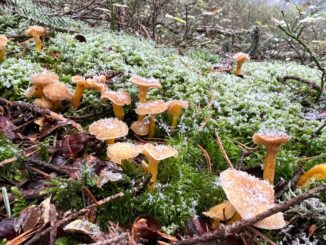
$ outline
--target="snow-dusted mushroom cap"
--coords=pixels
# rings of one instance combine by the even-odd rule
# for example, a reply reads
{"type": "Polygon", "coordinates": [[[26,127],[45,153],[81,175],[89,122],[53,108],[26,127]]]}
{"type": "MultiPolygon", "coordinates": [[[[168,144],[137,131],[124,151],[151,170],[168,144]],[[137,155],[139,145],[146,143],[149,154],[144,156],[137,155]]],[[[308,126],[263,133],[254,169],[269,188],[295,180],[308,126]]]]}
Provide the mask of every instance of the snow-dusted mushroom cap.
{"type": "Polygon", "coordinates": [[[94,75],[93,80],[100,83],[105,83],[106,81],[106,76],[104,75],[97,75],[99,76],[95,76],[94,75]]]}
{"type": "MultiPolygon", "coordinates": [[[[275,206],[274,201],[274,191],[273,186],[266,181],[261,180],[245,172],[230,168],[220,173],[220,179],[221,185],[223,189],[226,194],[227,198],[239,213],[243,219],[248,219],[253,217],[275,206]]],[[[266,218],[265,219],[254,224],[255,227],[266,229],[281,229],[286,225],[283,216],[281,212],[278,213],[266,218]]]]}
{"type": "Polygon", "coordinates": [[[280,145],[285,143],[289,141],[290,139],[290,137],[284,133],[280,133],[273,132],[269,133],[255,133],[252,138],[254,143],[258,145],[280,145]]]}
{"type": "Polygon", "coordinates": [[[25,96],[28,97],[33,97],[38,95],[36,94],[40,94],[42,90],[43,89],[38,86],[33,85],[29,87],[25,92],[25,96]]]}
{"type": "Polygon", "coordinates": [[[176,157],[178,155],[178,151],[172,147],[171,146],[161,145],[155,145],[148,143],[144,145],[143,153],[144,152],[148,154],[154,159],[158,161],[164,160],[164,159],[172,157],[176,157]]]}
{"type": "Polygon", "coordinates": [[[66,85],[60,82],[55,82],[50,84],[49,84],[43,88],[43,93],[46,98],[52,101],[61,101],[65,100],[69,101],[71,100],[73,96],[66,85]]]}
{"type": "Polygon", "coordinates": [[[162,101],[152,101],[148,102],[142,103],[137,103],[137,107],[135,110],[138,115],[154,115],[159,114],[167,110],[168,107],[166,102],[162,101]]]}
{"type": "Polygon", "coordinates": [[[131,143],[125,142],[118,142],[120,143],[115,143],[107,146],[107,155],[113,162],[118,163],[120,164],[122,160],[126,160],[128,159],[137,157],[142,151],[143,150],[143,146],[137,145],[131,143]]]}
{"type": "Polygon", "coordinates": [[[149,132],[149,126],[146,122],[142,121],[136,121],[131,124],[131,128],[137,135],[144,136],[148,134],[149,132]]]}
{"type": "Polygon", "coordinates": [[[38,73],[33,74],[31,80],[32,85],[40,86],[43,87],[49,84],[54,82],[59,81],[59,76],[55,73],[51,71],[45,70],[45,71],[38,73]]]}
{"type": "Polygon", "coordinates": [[[38,106],[44,109],[51,109],[53,105],[52,104],[50,101],[44,98],[39,98],[35,99],[33,103],[38,106]]]}
{"type": "Polygon", "coordinates": [[[150,78],[145,78],[137,76],[134,76],[130,78],[131,82],[139,86],[151,88],[160,88],[162,87],[160,82],[156,79],[150,78]]]}
{"type": "Polygon", "coordinates": [[[85,80],[86,82],[85,77],[78,75],[76,75],[71,78],[72,82],[76,84],[85,82],[85,80]]]}
{"type": "Polygon", "coordinates": [[[94,135],[97,139],[102,140],[116,139],[117,138],[126,136],[128,133],[128,126],[124,122],[119,120],[116,118],[105,118],[94,122],[89,126],[89,130],[90,134],[94,135]]]}
{"type": "Polygon", "coordinates": [[[167,102],[168,108],[167,113],[169,113],[169,114],[173,112],[173,109],[174,111],[176,107],[177,108],[187,109],[189,105],[187,101],[179,100],[172,100],[167,102]]]}
{"type": "Polygon", "coordinates": [[[236,211],[232,204],[228,201],[225,202],[220,204],[219,204],[211,208],[206,212],[203,212],[204,215],[212,219],[216,219],[224,221],[227,220],[231,219],[233,215],[234,215],[236,211]]]}
{"type": "Polygon", "coordinates": [[[30,26],[25,32],[26,35],[29,36],[37,36],[41,35],[45,32],[45,28],[40,26],[30,26]]]}
{"type": "Polygon", "coordinates": [[[250,60],[250,59],[249,55],[245,53],[239,52],[240,53],[236,53],[233,57],[234,60],[238,62],[244,62],[250,60]]]}
{"type": "Polygon", "coordinates": [[[4,49],[6,47],[8,40],[6,36],[2,35],[0,35],[0,49],[4,49]]]}
{"type": "Polygon", "coordinates": [[[106,91],[101,94],[101,99],[107,99],[111,101],[113,103],[119,106],[130,105],[131,101],[131,97],[130,96],[127,92],[121,91],[106,91]]]}

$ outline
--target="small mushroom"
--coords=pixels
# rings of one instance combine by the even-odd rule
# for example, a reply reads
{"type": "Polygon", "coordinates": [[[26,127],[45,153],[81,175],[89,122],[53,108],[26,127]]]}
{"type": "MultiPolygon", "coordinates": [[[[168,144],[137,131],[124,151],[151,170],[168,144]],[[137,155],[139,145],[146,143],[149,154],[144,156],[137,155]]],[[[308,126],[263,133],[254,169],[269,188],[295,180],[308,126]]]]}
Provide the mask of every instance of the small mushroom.
{"type": "Polygon", "coordinates": [[[235,75],[240,76],[242,76],[242,74],[241,70],[242,66],[246,61],[250,60],[250,59],[249,55],[240,52],[240,53],[235,54],[233,57],[233,58],[236,62],[236,66],[235,75]]]}
{"type": "Polygon", "coordinates": [[[32,36],[33,37],[35,41],[36,49],[37,51],[41,51],[42,49],[42,45],[40,36],[41,37],[45,32],[45,28],[40,26],[31,26],[26,30],[25,34],[28,36],[32,36]]]}
{"type": "Polygon", "coordinates": [[[187,109],[188,107],[188,103],[187,101],[177,100],[173,100],[168,102],[167,101],[168,106],[167,113],[171,115],[172,115],[172,124],[171,126],[173,130],[175,129],[178,122],[178,120],[182,111],[182,109],[187,109]]]}
{"type": "Polygon", "coordinates": [[[150,115],[149,131],[148,136],[150,138],[154,136],[155,132],[155,119],[156,115],[161,113],[167,110],[167,103],[166,103],[163,101],[152,101],[148,102],[142,103],[137,103],[137,108],[135,109],[136,113],[143,116],[150,115]]]}
{"type": "Polygon", "coordinates": [[[51,102],[52,104],[52,108],[53,110],[57,110],[59,108],[61,101],[67,100],[65,101],[71,101],[73,96],[69,89],[68,88],[64,83],[58,82],[53,82],[44,87],[43,90],[44,98],[51,102]]]}
{"type": "MultiPolygon", "coordinates": [[[[266,181],[261,180],[245,172],[241,171],[231,168],[230,168],[220,173],[220,182],[223,189],[228,199],[243,219],[248,219],[253,217],[275,206],[274,199],[275,199],[273,186],[266,181]]],[[[283,228],[286,224],[282,213],[280,212],[253,224],[256,227],[270,230],[283,228]]]]}
{"type": "Polygon", "coordinates": [[[72,82],[76,84],[76,87],[72,102],[73,107],[76,111],[78,109],[83,93],[85,89],[92,89],[97,91],[101,93],[101,94],[105,92],[107,90],[107,86],[104,83],[98,82],[92,79],[84,79],[86,78],[78,75],[72,77],[72,82]]]}
{"type": "Polygon", "coordinates": [[[175,157],[178,155],[178,151],[172,147],[171,146],[161,145],[155,145],[148,143],[144,145],[143,153],[146,157],[148,159],[149,165],[149,171],[151,175],[150,184],[155,185],[157,181],[158,167],[160,161],[171,157],[175,157]]]}
{"type": "Polygon", "coordinates": [[[143,78],[138,76],[134,76],[131,78],[131,82],[137,85],[138,85],[139,93],[138,92],[139,102],[143,103],[147,101],[146,96],[149,88],[160,88],[162,87],[160,83],[157,79],[151,79],[143,78]]]}
{"type": "Polygon", "coordinates": [[[59,81],[59,76],[55,73],[51,71],[45,70],[45,71],[38,73],[33,74],[31,78],[31,82],[32,86],[28,88],[25,94],[28,97],[42,97],[43,95],[43,88],[49,84],[52,83],[59,81]]]}
{"type": "Polygon", "coordinates": [[[252,138],[254,143],[258,145],[264,145],[266,148],[266,155],[264,161],[264,169],[263,178],[266,179],[272,184],[274,183],[275,170],[276,158],[279,147],[283,144],[289,141],[289,136],[283,133],[278,133],[273,132],[269,133],[255,133],[252,138]]]}
{"type": "Polygon", "coordinates": [[[148,133],[149,132],[149,128],[148,123],[147,123],[144,121],[136,121],[131,124],[131,128],[136,135],[142,136],[146,136],[148,133]]]}
{"type": "Polygon", "coordinates": [[[123,106],[126,105],[130,105],[131,101],[131,98],[127,92],[121,91],[116,92],[114,91],[107,91],[101,94],[101,99],[107,99],[111,101],[112,103],[114,114],[119,120],[123,120],[124,119],[124,115],[123,106]]]}
{"type": "Polygon", "coordinates": [[[236,212],[235,208],[232,205],[229,201],[226,201],[226,202],[219,204],[209,209],[208,211],[202,213],[206,216],[214,220],[213,221],[214,228],[217,228],[221,220],[222,221],[226,221],[231,219],[236,212]]]}
{"type": "Polygon", "coordinates": [[[53,105],[54,104],[50,103],[52,102],[44,98],[38,98],[36,99],[35,99],[33,103],[38,106],[44,109],[52,109],[53,105]]]}
{"type": "Polygon", "coordinates": [[[310,182],[315,179],[326,179],[326,163],[324,164],[320,164],[315,166],[310,169],[300,177],[298,181],[297,186],[301,186],[300,187],[308,185],[309,183],[310,182]]]}
{"type": "Polygon", "coordinates": [[[111,161],[120,164],[122,163],[122,160],[126,160],[137,157],[142,151],[143,150],[143,146],[137,145],[131,143],[125,142],[119,142],[107,146],[107,155],[111,161]]]}
{"type": "Polygon", "coordinates": [[[0,62],[3,62],[5,58],[5,50],[8,40],[6,36],[2,35],[0,35],[0,62]]]}
{"type": "Polygon", "coordinates": [[[128,126],[124,122],[119,120],[116,118],[105,118],[94,122],[89,126],[89,130],[90,134],[94,135],[97,139],[102,140],[106,140],[108,144],[112,144],[114,143],[114,139],[126,136],[128,133],[128,126]]]}

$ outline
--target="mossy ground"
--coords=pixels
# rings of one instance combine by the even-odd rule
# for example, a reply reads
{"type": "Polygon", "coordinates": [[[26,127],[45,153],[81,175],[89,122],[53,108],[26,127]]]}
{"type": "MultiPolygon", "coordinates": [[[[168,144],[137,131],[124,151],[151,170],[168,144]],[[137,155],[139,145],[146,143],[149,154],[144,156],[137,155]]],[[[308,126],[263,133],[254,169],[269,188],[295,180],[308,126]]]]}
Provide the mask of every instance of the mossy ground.
{"type": "MultiPolygon", "coordinates": [[[[282,177],[288,180],[301,165],[307,168],[326,160],[324,159],[301,163],[299,159],[305,156],[315,156],[326,152],[326,134],[323,130],[318,137],[311,138],[314,131],[321,125],[321,121],[313,117],[325,108],[326,100],[325,95],[318,104],[312,104],[314,92],[297,83],[291,83],[291,87],[278,80],[285,75],[296,75],[315,82],[319,82],[319,74],[315,69],[293,63],[270,61],[260,62],[250,61],[244,65],[244,79],[228,74],[208,71],[209,62],[220,62],[222,58],[203,50],[189,50],[186,55],[180,56],[175,49],[157,46],[154,42],[120,33],[85,28],[82,33],[87,39],[86,43],[79,42],[70,34],[56,33],[47,40],[45,49],[41,52],[34,51],[33,43],[28,44],[26,52],[11,41],[8,46],[7,58],[0,66],[0,90],[3,96],[9,99],[25,99],[24,92],[28,86],[30,75],[46,67],[58,73],[62,81],[74,88],[70,81],[71,76],[93,74],[108,70],[121,71],[125,74],[114,79],[109,88],[114,90],[123,89],[129,92],[136,102],[137,88],[128,81],[132,75],[159,78],[163,86],[162,90],[152,89],[148,95],[149,99],[183,99],[189,101],[190,107],[182,116],[176,132],[169,131],[170,118],[166,115],[158,116],[158,137],[163,137],[180,152],[178,158],[164,161],[160,164],[157,189],[152,192],[147,191],[135,197],[130,190],[132,181],[144,176],[141,168],[130,164],[125,166],[125,179],[120,183],[104,186],[102,190],[95,186],[90,169],[84,173],[89,176],[86,182],[57,180],[53,182],[53,199],[62,209],[81,208],[84,204],[80,187],[86,183],[99,199],[120,191],[127,192],[123,198],[98,209],[98,219],[104,228],[109,220],[123,224],[130,224],[139,214],[147,214],[155,218],[168,228],[181,229],[190,218],[221,202],[225,197],[218,183],[217,173],[228,167],[217,147],[214,132],[218,131],[228,155],[235,166],[240,161],[241,149],[237,141],[253,148],[252,135],[258,131],[284,131],[293,138],[281,150],[277,161],[276,179],[282,177]],[[212,172],[208,171],[205,159],[197,144],[203,147],[212,158],[212,172]],[[71,202],[64,202],[68,196],[71,202]]],[[[85,107],[106,112],[105,117],[113,116],[113,112],[106,109],[106,105],[99,101],[99,95],[95,93],[87,93],[81,105],[80,111],[74,112],[71,108],[64,115],[82,115],[85,107]]],[[[262,149],[244,160],[244,168],[261,165],[265,151],[262,149]]],[[[132,122],[131,118],[135,118],[134,103],[126,109],[126,122],[132,122]]],[[[86,129],[91,121],[84,121],[83,125],[86,129]]],[[[16,23],[14,19],[9,18],[13,27],[16,23]]],[[[8,33],[13,29],[5,28],[8,33]]]]}

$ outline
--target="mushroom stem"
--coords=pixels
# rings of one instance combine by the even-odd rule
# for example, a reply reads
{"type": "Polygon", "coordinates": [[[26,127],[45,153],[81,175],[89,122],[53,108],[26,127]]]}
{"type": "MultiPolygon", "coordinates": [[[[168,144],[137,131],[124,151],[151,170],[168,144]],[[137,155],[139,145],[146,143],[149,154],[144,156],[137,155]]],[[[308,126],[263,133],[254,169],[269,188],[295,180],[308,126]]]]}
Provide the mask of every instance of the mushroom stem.
{"type": "Polygon", "coordinates": [[[138,115],[138,121],[143,121],[145,117],[145,115],[138,115]]]}
{"type": "Polygon", "coordinates": [[[53,101],[52,104],[52,109],[53,111],[57,111],[58,110],[60,105],[60,101],[53,101]]]}
{"type": "Polygon", "coordinates": [[[42,45],[41,40],[39,35],[35,35],[34,37],[36,49],[37,51],[41,51],[42,49],[42,45]]]}
{"type": "Polygon", "coordinates": [[[235,74],[237,75],[241,75],[241,70],[243,63],[243,62],[238,61],[236,64],[236,69],[235,74]]]}
{"type": "Polygon", "coordinates": [[[3,62],[5,58],[5,49],[0,49],[0,62],[3,62]]]}
{"type": "Polygon", "coordinates": [[[113,109],[115,117],[116,117],[120,120],[123,120],[124,118],[124,114],[123,107],[115,104],[113,103],[112,102],[113,108],[113,109]]]}
{"type": "Polygon", "coordinates": [[[171,126],[173,131],[175,129],[178,123],[178,120],[181,112],[181,108],[180,111],[176,113],[175,112],[172,116],[172,125],[171,126]]]}
{"type": "Polygon", "coordinates": [[[155,119],[156,115],[150,115],[149,131],[148,136],[150,138],[152,138],[154,136],[155,132],[155,119]]]}
{"type": "Polygon", "coordinates": [[[77,84],[75,91],[72,101],[72,103],[73,107],[76,111],[78,107],[79,107],[80,103],[84,90],[84,86],[78,85],[77,84]]]}
{"type": "Polygon", "coordinates": [[[105,142],[107,142],[107,144],[114,144],[115,140],[114,142],[114,139],[109,139],[105,142]]]}
{"type": "Polygon", "coordinates": [[[263,179],[267,179],[272,185],[274,182],[275,170],[276,158],[278,150],[278,147],[273,147],[271,148],[266,148],[267,152],[264,161],[264,166],[263,179]]]}
{"type": "Polygon", "coordinates": [[[143,86],[139,86],[139,92],[138,94],[139,102],[143,103],[147,101],[146,97],[148,89],[148,87],[143,86]]]}
{"type": "Polygon", "coordinates": [[[153,158],[149,156],[147,156],[149,164],[148,167],[150,174],[151,174],[150,185],[155,186],[155,185],[157,181],[158,170],[159,162],[161,161],[156,160],[153,158]]]}

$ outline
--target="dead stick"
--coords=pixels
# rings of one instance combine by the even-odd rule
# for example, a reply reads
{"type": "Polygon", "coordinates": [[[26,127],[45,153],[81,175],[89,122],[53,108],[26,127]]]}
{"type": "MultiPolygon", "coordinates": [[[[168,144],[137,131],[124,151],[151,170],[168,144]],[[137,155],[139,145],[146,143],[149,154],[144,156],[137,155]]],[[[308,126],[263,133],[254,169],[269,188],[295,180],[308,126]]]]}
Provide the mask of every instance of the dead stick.
{"type": "Polygon", "coordinates": [[[233,168],[233,166],[224,148],[221,140],[217,132],[217,131],[215,132],[218,146],[224,158],[228,164],[230,168],[233,168]]]}
{"type": "Polygon", "coordinates": [[[300,77],[288,75],[286,76],[284,76],[281,80],[282,82],[286,82],[286,80],[294,80],[298,81],[302,83],[304,83],[310,87],[316,90],[321,90],[321,87],[317,84],[311,81],[304,79],[300,77]]]}
{"type": "MultiPolygon", "coordinates": [[[[57,223],[56,228],[58,228],[71,221],[85,214],[91,209],[95,208],[99,205],[102,205],[120,197],[124,196],[124,193],[120,192],[116,194],[106,198],[99,201],[98,200],[98,205],[96,204],[92,204],[87,207],[80,210],[74,213],[72,213],[57,223]]],[[[50,232],[53,227],[48,227],[48,228],[44,230],[36,235],[30,240],[26,243],[24,244],[26,245],[30,245],[34,243],[40,239],[42,237],[50,232]]]]}
{"type": "Polygon", "coordinates": [[[202,236],[191,238],[177,242],[176,245],[180,245],[199,244],[203,242],[226,237],[231,234],[233,234],[239,231],[244,228],[245,228],[274,214],[288,210],[292,206],[296,205],[306,199],[313,197],[318,193],[322,191],[326,190],[326,184],[323,184],[310,190],[281,204],[279,204],[270,209],[269,209],[258,215],[248,219],[243,220],[234,224],[225,226],[221,224],[220,228],[214,231],[204,233],[202,236]]]}
{"type": "Polygon", "coordinates": [[[125,232],[113,238],[98,242],[94,243],[90,243],[89,245],[107,245],[114,244],[119,242],[123,239],[127,237],[128,237],[128,232],[125,232]]]}
{"type": "Polygon", "coordinates": [[[69,171],[63,169],[59,167],[52,164],[49,164],[45,162],[39,160],[33,159],[30,159],[26,160],[30,163],[31,163],[38,166],[53,170],[54,171],[59,173],[64,174],[69,176],[70,175],[69,171]]]}
{"type": "Polygon", "coordinates": [[[275,198],[277,199],[281,198],[283,194],[289,190],[289,188],[294,189],[300,177],[304,172],[303,168],[300,168],[295,174],[292,178],[288,183],[289,184],[284,185],[284,187],[276,194],[275,198]]]}

